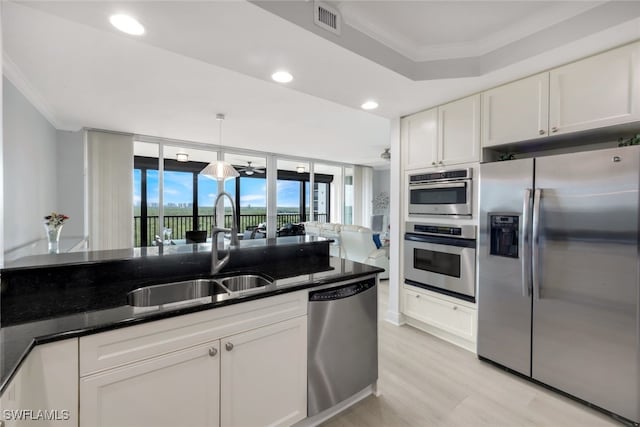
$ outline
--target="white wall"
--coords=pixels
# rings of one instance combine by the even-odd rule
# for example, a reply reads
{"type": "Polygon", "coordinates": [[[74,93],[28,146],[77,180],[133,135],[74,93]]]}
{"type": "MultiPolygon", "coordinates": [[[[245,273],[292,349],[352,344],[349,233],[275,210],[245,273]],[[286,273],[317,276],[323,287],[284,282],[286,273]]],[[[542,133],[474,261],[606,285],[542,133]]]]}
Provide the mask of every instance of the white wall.
{"type": "Polygon", "coordinates": [[[13,84],[3,77],[3,167],[4,251],[10,250],[36,240],[45,238],[43,224],[43,217],[51,212],[61,210],[57,196],[57,177],[58,161],[56,130],[18,90],[13,84]]]}
{"type": "MultiPolygon", "coordinates": [[[[385,194],[388,198],[390,195],[390,169],[374,169],[373,174],[373,184],[372,195],[373,201],[378,195],[385,194]]],[[[385,221],[384,225],[385,229],[389,222],[389,206],[385,209],[381,209],[373,208],[372,211],[374,215],[380,214],[385,215],[385,221]]]]}
{"type": "Polygon", "coordinates": [[[64,225],[64,236],[77,237],[85,236],[85,191],[84,186],[85,164],[84,131],[71,132],[57,130],[57,162],[58,166],[57,173],[57,204],[59,209],[71,218],[64,225]]]}
{"type": "Polygon", "coordinates": [[[373,174],[373,197],[374,197],[382,192],[384,192],[388,195],[390,191],[390,169],[374,169],[373,174]]]}

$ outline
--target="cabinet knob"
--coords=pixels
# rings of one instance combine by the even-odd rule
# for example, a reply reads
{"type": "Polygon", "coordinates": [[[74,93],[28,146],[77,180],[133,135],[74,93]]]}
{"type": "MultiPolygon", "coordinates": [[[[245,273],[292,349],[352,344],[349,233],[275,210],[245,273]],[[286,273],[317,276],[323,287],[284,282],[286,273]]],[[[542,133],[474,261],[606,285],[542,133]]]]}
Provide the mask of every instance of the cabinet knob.
{"type": "Polygon", "coordinates": [[[234,346],[231,342],[227,342],[229,343],[226,343],[225,347],[227,351],[231,351],[234,347],[234,346]]]}
{"type": "Polygon", "coordinates": [[[440,165],[444,165],[443,161],[439,161],[439,163],[440,165]]]}
{"type": "Polygon", "coordinates": [[[420,298],[420,294],[419,296],[417,293],[416,298],[420,298]]]}
{"type": "Polygon", "coordinates": [[[543,135],[545,134],[545,130],[541,129],[539,131],[539,135],[543,135]]]}
{"type": "Polygon", "coordinates": [[[218,351],[215,347],[211,347],[208,351],[208,352],[211,357],[215,357],[216,356],[218,351]]]}
{"type": "Polygon", "coordinates": [[[434,165],[435,167],[436,163],[435,161],[431,163],[433,164],[431,165],[434,165]]]}
{"type": "Polygon", "coordinates": [[[453,306],[453,309],[454,311],[458,309],[458,307],[457,306],[453,306]]]}
{"type": "Polygon", "coordinates": [[[552,132],[554,132],[554,133],[558,131],[559,130],[558,127],[552,127],[552,132]]]}

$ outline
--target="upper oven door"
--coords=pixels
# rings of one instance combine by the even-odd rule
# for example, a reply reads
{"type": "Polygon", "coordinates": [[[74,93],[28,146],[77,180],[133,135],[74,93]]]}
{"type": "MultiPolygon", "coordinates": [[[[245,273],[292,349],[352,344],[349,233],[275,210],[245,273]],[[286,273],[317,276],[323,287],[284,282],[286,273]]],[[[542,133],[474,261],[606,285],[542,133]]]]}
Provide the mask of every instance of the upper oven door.
{"type": "Polygon", "coordinates": [[[405,240],[404,267],[405,278],[413,282],[471,297],[475,297],[475,265],[476,241],[472,240],[427,236],[410,233],[405,233],[405,240]]]}
{"type": "Polygon", "coordinates": [[[472,215],[472,204],[471,200],[472,184],[471,180],[459,180],[453,181],[431,183],[413,184],[409,186],[409,214],[462,215],[472,215]]]}

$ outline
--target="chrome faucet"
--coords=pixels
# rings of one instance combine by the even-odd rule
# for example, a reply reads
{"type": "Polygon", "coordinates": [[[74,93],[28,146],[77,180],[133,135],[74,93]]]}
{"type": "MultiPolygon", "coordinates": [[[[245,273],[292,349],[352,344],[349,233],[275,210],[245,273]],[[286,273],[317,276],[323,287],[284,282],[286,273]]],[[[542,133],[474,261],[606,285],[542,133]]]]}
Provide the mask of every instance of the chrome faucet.
{"type": "Polygon", "coordinates": [[[226,192],[222,192],[217,197],[214,204],[213,215],[213,221],[211,241],[212,245],[212,255],[211,274],[213,275],[219,272],[230,260],[231,249],[237,247],[239,242],[236,221],[236,214],[235,203],[230,194],[226,192]],[[225,196],[231,201],[232,213],[232,225],[230,229],[217,226],[217,206],[220,199],[225,196]],[[228,252],[222,259],[218,259],[218,252],[217,237],[220,232],[230,232],[231,236],[231,240],[228,252]]]}

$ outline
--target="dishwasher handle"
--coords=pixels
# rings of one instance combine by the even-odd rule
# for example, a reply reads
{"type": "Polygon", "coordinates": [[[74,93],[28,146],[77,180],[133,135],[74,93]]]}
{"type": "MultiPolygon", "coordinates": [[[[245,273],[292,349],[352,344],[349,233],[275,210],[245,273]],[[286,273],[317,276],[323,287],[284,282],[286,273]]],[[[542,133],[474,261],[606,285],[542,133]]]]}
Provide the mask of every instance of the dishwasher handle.
{"type": "Polygon", "coordinates": [[[374,287],[376,285],[374,278],[366,281],[358,282],[332,288],[315,291],[311,291],[309,294],[309,302],[319,302],[337,300],[350,297],[366,291],[374,287]]]}

